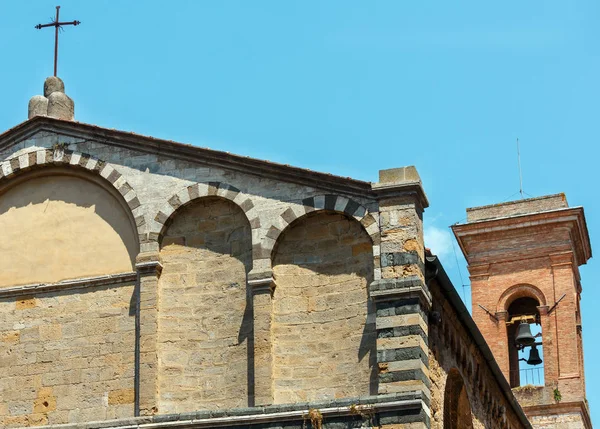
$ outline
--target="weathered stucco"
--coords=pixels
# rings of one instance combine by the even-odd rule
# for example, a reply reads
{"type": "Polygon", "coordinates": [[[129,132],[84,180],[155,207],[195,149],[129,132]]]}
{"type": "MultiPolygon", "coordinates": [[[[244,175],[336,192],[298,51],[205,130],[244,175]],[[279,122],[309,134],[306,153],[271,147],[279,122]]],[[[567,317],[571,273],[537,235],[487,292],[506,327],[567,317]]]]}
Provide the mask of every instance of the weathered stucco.
{"type": "Polygon", "coordinates": [[[133,262],[137,254],[138,241],[129,217],[117,199],[102,187],[90,181],[75,176],[51,175],[26,180],[0,194],[0,229],[2,236],[0,243],[0,287],[37,283],[49,283],[73,278],[133,271],[133,262]]]}

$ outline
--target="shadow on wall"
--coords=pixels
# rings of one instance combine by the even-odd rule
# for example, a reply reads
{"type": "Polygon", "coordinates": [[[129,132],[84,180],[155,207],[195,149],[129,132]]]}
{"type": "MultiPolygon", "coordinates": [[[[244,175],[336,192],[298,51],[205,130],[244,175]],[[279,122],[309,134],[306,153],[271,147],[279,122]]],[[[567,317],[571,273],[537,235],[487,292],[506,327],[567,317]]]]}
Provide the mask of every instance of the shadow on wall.
{"type": "Polygon", "coordinates": [[[165,229],[160,252],[163,268],[159,286],[160,290],[159,337],[159,410],[166,413],[225,407],[243,407],[253,404],[254,364],[252,297],[246,288],[247,274],[252,266],[252,245],[250,225],[243,211],[234,203],[219,197],[206,197],[192,202],[176,211],[169,220],[165,229]]]}
{"type": "Polygon", "coordinates": [[[377,393],[377,382],[375,308],[368,296],[368,286],[373,280],[373,257],[371,240],[361,224],[355,220],[335,212],[319,211],[307,215],[293,222],[280,236],[273,252],[273,267],[276,286],[273,302],[274,388],[274,402],[280,403],[352,397],[377,393]]]}
{"type": "Polygon", "coordinates": [[[4,234],[0,249],[3,258],[0,262],[0,285],[52,282],[73,278],[133,271],[136,257],[139,251],[139,242],[131,214],[126,211],[116,195],[93,179],[88,180],[79,176],[62,174],[54,175],[31,174],[24,177],[0,194],[0,229],[4,234]]]}

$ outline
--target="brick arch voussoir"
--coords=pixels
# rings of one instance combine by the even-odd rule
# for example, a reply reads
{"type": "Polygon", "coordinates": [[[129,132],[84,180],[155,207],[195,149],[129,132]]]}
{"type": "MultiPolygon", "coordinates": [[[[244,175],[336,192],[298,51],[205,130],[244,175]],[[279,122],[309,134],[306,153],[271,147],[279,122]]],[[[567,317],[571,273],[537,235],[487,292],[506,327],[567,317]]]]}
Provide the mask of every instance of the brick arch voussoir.
{"type": "Polygon", "coordinates": [[[143,235],[139,233],[140,229],[146,223],[139,199],[133,187],[126,181],[125,177],[114,168],[111,164],[85,153],[66,150],[59,148],[41,149],[23,154],[6,161],[0,162],[0,183],[26,172],[45,167],[63,167],[84,170],[100,176],[110,183],[122,196],[130,210],[138,230],[139,242],[145,241],[143,235]]]}
{"type": "Polygon", "coordinates": [[[497,311],[506,311],[511,303],[518,298],[527,297],[533,298],[538,301],[540,306],[545,306],[547,303],[544,293],[536,286],[529,284],[516,284],[504,291],[498,301],[497,307],[497,311]]]}
{"type": "MultiPolygon", "coordinates": [[[[260,222],[254,208],[254,204],[252,199],[235,187],[226,183],[220,182],[203,182],[193,184],[185,187],[170,197],[161,207],[152,218],[154,221],[149,233],[149,240],[152,241],[160,242],[168,226],[173,219],[176,212],[181,208],[199,199],[212,196],[219,197],[229,200],[241,209],[245,214],[250,224],[252,231],[260,227],[260,222]]],[[[257,234],[252,234],[253,238],[257,234]]]]}
{"type": "MultiPolygon", "coordinates": [[[[310,213],[318,211],[331,211],[346,215],[353,218],[361,224],[371,239],[373,244],[373,248],[374,256],[379,256],[380,252],[380,234],[378,218],[369,212],[364,206],[353,200],[343,196],[338,195],[326,194],[307,198],[302,201],[302,205],[298,205],[289,207],[281,213],[277,220],[276,224],[272,224],[267,232],[267,239],[263,243],[261,249],[259,249],[261,258],[267,256],[272,260],[275,247],[278,239],[285,230],[294,222],[310,213]]],[[[376,264],[375,268],[380,268],[379,262],[379,258],[376,258],[376,264]]]]}

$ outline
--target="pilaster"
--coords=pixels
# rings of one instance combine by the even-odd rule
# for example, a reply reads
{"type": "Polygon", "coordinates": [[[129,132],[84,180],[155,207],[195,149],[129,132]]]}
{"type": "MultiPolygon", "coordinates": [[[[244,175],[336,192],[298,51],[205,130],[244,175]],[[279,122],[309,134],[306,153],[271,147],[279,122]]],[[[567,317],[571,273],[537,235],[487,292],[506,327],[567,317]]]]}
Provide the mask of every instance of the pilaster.
{"type": "Polygon", "coordinates": [[[138,276],[137,293],[136,329],[137,333],[136,350],[136,401],[135,414],[144,416],[158,413],[158,355],[157,351],[158,317],[159,306],[158,299],[158,282],[162,268],[158,252],[142,253],[137,257],[136,268],[138,276]]]}
{"type": "Polygon", "coordinates": [[[272,293],[275,286],[271,270],[257,271],[252,270],[248,275],[248,286],[252,299],[253,325],[253,336],[248,345],[253,361],[253,379],[249,381],[250,406],[268,405],[273,403],[273,373],[271,328],[272,322],[272,293]]]}
{"type": "Polygon", "coordinates": [[[428,205],[418,174],[413,166],[397,169],[380,171],[380,183],[374,184],[373,188],[379,195],[381,250],[381,278],[374,281],[370,286],[370,295],[376,304],[377,359],[379,371],[378,394],[418,390],[425,392],[425,396],[429,397],[428,354],[428,334],[427,313],[431,305],[431,297],[425,282],[424,248],[422,218],[423,209],[428,205]]]}

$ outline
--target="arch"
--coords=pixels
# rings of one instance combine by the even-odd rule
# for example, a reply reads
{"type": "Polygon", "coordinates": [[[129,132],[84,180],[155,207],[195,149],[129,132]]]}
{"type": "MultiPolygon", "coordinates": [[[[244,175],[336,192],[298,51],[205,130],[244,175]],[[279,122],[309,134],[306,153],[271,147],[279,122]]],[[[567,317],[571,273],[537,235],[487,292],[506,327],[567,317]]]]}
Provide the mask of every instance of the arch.
{"type": "MultiPolygon", "coordinates": [[[[114,168],[111,164],[85,153],[65,150],[59,145],[51,149],[40,149],[22,154],[0,163],[0,188],[22,173],[32,171],[39,168],[58,167],[64,167],[89,172],[102,178],[122,196],[133,218],[134,224],[140,227],[146,223],[139,199],[133,187],[126,181],[125,177],[114,168]]],[[[141,244],[146,237],[138,232],[138,239],[141,244]]]]}
{"type": "Polygon", "coordinates": [[[123,273],[133,271],[140,247],[139,236],[134,218],[128,204],[114,186],[104,178],[81,169],[67,169],[59,164],[46,164],[43,168],[24,168],[0,179],[0,227],[3,231],[2,254],[0,281],[4,286],[22,284],[49,283],[71,279],[123,273]]]}
{"type": "Polygon", "coordinates": [[[511,303],[517,299],[525,297],[535,298],[538,301],[540,306],[546,306],[546,299],[544,293],[536,286],[529,284],[516,284],[505,290],[498,300],[497,309],[498,312],[503,311],[507,311],[511,303]]]}
{"type": "Polygon", "coordinates": [[[464,381],[458,369],[454,368],[449,371],[447,376],[444,395],[443,429],[473,429],[473,424],[471,407],[464,381]]]}
{"type": "MultiPolygon", "coordinates": [[[[149,231],[149,239],[160,242],[173,217],[174,213],[179,209],[201,198],[215,196],[223,198],[230,201],[238,206],[245,214],[253,231],[260,228],[260,221],[254,207],[252,199],[235,187],[231,185],[221,182],[198,182],[183,188],[171,196],[151,218],[154,221],[149,231]]],[[[257,234],[252,234],[253,238],[257,234]]]]}
{"type": "Polygon", "coordinates": [[[354,200],[338,195],[327,194],[312,197],[302,200],[302,206],[298,205],[290,206],[278,216],[276,221],[270,227],[266,236],[270,239],[265,243],[264,248],[265,252],[273,259],[275,245],[280,235],[294,222],[310,213],[317,211],[327,211],[339,213],[357,220],[363,227],[373,243],[375,256],[379,256],[380,233],[379,229],[378,218],[369,213],[366,208],[354,200]]]}
{"type": "Polygon", "coordinates": [[[230,199],[212,194],[183,204],[171,215],[160,241],[160,258],[163,267],[159,282],[159,304],[157,350],[159,374],[170,374],[158,378],[160,396],[158,407],[166,413],[190,412],[202,408],[210,409],[220,406],[235,408],[249,406],[253,401],[254,342],[252,296],[247,285],[247,276],[252,264],[251,228],[244,211],[230,199]],[[181,395],[181,401],[172,399],[181,395]],[[174,367],[186,369],[172,371],[174,367]]]}
{"type": "Polygon", "coordinates": [[[272,303],[273,343],[273,391],[275,403],[322,400],[338,397],[356,397],[377,393],[376,332],[374,323],[375,307],[366,290],[373,278],[373,255],[371,239],[357,219],[331,211],[315,211],[297,219],[280,236],[273,257],[273,273],[275,284],[272,303]]]}

